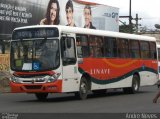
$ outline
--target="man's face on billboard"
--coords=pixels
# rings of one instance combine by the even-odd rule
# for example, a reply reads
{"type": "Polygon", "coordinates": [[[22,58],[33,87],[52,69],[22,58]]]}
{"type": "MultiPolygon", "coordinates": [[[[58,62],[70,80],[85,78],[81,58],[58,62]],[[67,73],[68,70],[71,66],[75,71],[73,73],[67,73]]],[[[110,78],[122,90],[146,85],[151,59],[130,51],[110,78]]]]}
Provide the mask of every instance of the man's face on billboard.
{"type": "Polygon", "coordinates": [[[87,27],[90,23],[91,19],[91,14],[89,9],[84,9],[84,14],[85,20],[85,24],[87,27]]]}
{"type": "Polygon", "coordinates": [[[66,16],[68,24],[69,25],[71,25],[73,21],[72,22],[73,18],[73,12],[71,8],[69,7],[70,8],[66,9],[66,16]]]}

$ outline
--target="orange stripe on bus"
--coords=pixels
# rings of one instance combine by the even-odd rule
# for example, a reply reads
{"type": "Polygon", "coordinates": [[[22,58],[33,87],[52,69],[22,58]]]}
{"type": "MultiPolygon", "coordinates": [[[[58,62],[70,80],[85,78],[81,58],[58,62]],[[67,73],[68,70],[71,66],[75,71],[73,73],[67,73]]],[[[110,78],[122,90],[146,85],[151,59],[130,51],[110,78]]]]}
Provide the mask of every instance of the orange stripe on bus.
{"type": "Polygon", "coordinates": [[[137,62],[137,60],[133,60],[124,64],[114,64],[107,60],[108,59],[103,59],[104,62],[109,65],[113,67],[119,68],[123,68],[131,65],[131,64],[135,64],[133,63],[137,62]]]}

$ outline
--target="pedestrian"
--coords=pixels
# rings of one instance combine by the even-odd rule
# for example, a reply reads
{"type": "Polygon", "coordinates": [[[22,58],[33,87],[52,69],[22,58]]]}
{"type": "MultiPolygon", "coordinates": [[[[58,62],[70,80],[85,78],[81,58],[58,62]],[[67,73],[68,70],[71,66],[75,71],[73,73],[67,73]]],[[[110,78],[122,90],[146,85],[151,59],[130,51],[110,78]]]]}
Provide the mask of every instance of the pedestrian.
{"type": "Polygon", "coordinates": [[[158,98],[160,97],[160,90],[156,95],[153,100],[153,103],[157,103],[158,98]]]}

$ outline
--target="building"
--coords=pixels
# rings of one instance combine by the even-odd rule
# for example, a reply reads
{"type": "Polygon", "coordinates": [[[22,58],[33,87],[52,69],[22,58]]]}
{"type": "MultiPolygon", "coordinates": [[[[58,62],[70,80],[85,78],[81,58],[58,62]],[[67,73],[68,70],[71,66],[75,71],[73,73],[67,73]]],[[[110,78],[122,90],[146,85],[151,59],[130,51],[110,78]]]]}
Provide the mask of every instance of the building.
{"type": "Polygon", "coordinates": [[[148,31],[150,32],[139,33],[142,35],[154,37],[156,38],[158,44],[160,44],[160,31],[148,31]]]}

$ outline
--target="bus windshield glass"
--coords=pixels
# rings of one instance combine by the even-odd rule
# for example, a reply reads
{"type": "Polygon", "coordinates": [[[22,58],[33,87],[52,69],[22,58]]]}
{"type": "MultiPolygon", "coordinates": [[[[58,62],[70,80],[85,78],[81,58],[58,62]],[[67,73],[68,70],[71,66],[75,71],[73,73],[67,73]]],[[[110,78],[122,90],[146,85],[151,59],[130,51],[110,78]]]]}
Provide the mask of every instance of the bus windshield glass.
{"type": "Polygon", "coordinates": [[[13,38],[15,39],[11,41],[11,59],[10,57],[11,62],[11,69],[15,71],[43,71],[52,70],[58,68],[60,62],[59,49],[59,41],[57,37],[49,38],[33,38],[35,39],[27,38],[27,40],[25,35],[25,39],[21,39],[24,37],[17,38],[19,37],[17,36],[13,38]]]}

